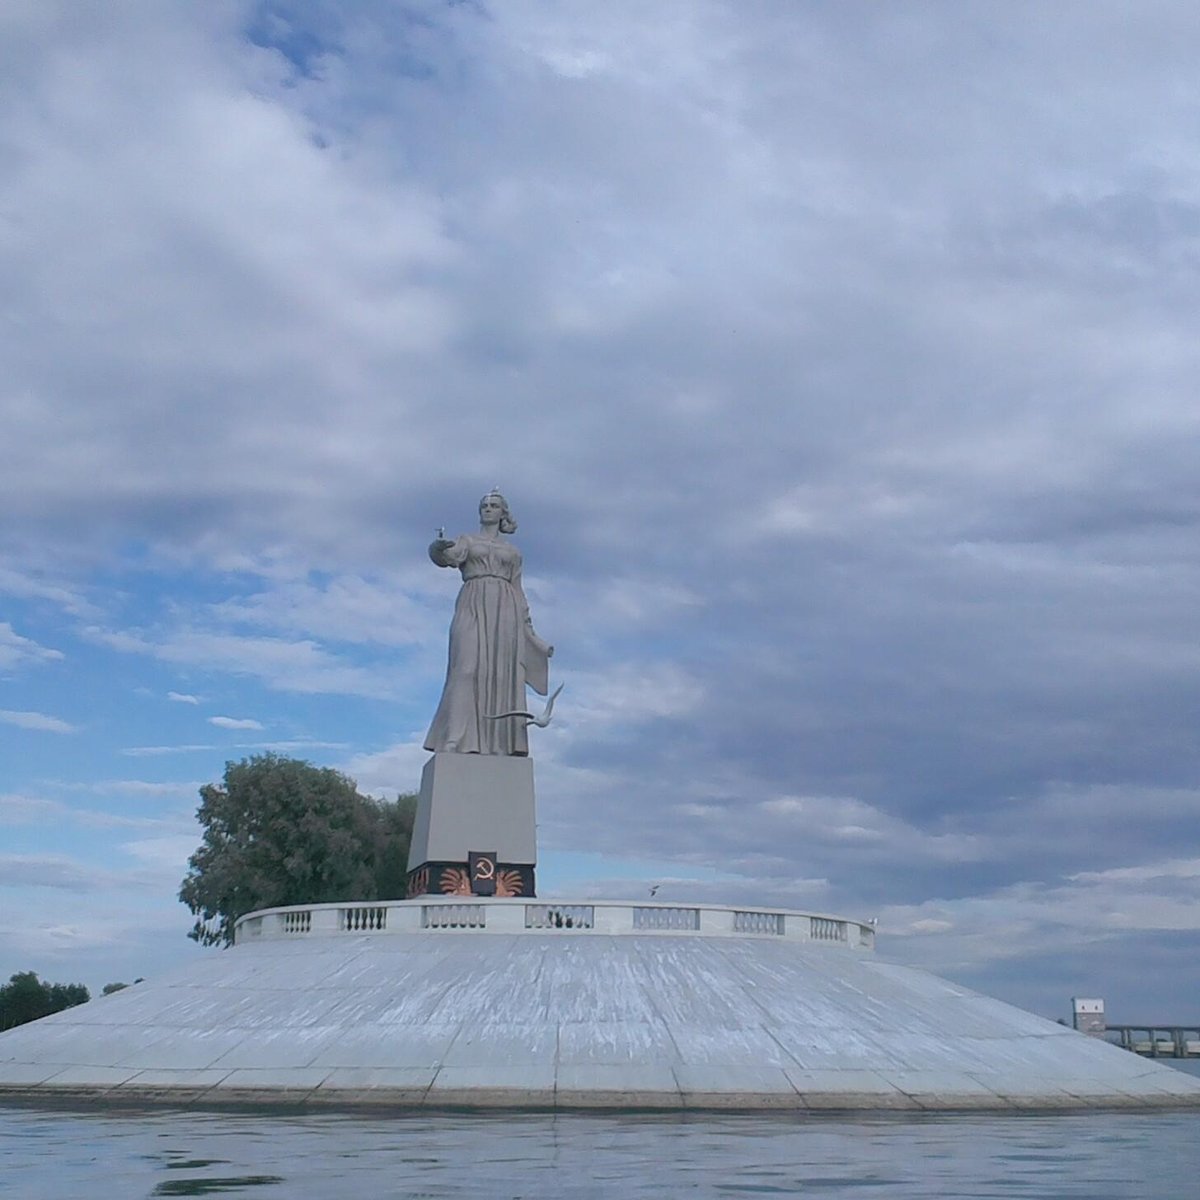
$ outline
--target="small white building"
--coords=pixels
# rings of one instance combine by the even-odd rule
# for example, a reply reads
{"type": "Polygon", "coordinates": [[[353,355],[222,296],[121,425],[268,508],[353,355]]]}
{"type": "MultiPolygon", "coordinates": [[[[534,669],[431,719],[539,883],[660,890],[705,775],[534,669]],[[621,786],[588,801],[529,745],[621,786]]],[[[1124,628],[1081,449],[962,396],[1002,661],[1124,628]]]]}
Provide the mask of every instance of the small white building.
{"type": "Polygon", "coordinates": [[[1104,999],[1072,997],[1073,1028],[1090,1036],[1104,1037],[1106,1030],[1104,999]]]}

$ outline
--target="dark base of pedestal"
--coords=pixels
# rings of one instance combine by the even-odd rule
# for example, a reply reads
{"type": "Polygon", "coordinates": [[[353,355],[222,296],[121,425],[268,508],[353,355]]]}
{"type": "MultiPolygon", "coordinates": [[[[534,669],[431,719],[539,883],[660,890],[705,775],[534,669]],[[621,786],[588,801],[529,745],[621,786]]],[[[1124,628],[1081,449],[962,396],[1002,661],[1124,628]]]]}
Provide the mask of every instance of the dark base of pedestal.
{"type": "Polygon", "coordinates": [[[478,862],[473,875],[469,862],[430,861],[422,864],[407,874],[407,899],[425,895],[493,895],[497,897],[535,898],[535,866],[531,864],[494,863],[494,869],[488,869],[481,873],[478,862]]]}

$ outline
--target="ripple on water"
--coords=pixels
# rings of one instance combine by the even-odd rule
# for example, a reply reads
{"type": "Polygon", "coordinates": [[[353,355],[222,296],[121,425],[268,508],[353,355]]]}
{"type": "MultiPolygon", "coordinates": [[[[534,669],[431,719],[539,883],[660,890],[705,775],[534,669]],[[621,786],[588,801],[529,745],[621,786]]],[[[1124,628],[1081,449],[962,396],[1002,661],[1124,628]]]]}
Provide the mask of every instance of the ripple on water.
{"type": "Polygon", "coordinates": [[[284,1177],[273,1175],[250,1175],[251,1176],[216,1177],[170,1180],[160,1183],[153,1189],[152,1196],[194,1196],[236,1192],[250,1187],[279,1184],[285,1183],[284,1177]]]}

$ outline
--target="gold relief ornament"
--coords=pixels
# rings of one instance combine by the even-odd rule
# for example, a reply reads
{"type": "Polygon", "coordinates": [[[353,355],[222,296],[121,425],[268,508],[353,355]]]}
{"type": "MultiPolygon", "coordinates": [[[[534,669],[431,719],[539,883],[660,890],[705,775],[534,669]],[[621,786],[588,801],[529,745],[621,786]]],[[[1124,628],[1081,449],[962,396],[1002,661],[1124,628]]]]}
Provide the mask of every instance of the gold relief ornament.
{"type": "Polygon", "coordinates": [[[501,897],[511,897],[523,895],[524,891],[523,879],[520,871],[510,869],[497,871],[496,876],[496,896],[501,897]]]}
{"type": "Polygon", "coordinates": [[[472,895],[471,882],[468,871],[458,867],[450,867],[442,869],[439,886],[441,894],[450,895],[472,895]]]}
{"type": "Polygon", "coordinates": [[[409,877],[407,892],[407,897],[412,899],[428,892],[429,878],[429,867],[423,867],[409,877]]]}

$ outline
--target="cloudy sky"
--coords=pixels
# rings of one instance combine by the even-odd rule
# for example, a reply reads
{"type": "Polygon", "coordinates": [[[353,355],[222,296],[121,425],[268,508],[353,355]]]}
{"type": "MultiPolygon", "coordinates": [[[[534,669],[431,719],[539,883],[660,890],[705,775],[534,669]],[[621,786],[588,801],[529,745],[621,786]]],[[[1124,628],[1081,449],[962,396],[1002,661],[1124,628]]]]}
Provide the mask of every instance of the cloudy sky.
{"type": "Polygon", "coordinates": [[[471,530],[479,495],[500,484],[519,519],[529,598],[564,690],[554,724],[536,738],[543,893],[751,901],[880,918],[882,951],[1054,1017],[1074,995],[1104,996],[1113,1020],[1194,1020],[1200,952],[1200,473],[1200,337],[1200,29],[1192,3],[681,0],[338,1],[8,0],[0,13],[0,980],[20,969],[97,988],[199,956],[175,892],[197,838],[197,788],[235,759],[270,748],[345,770],[379,796],[416,788],[458,580],[425,557],[433,529],[471,530]]]}

